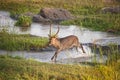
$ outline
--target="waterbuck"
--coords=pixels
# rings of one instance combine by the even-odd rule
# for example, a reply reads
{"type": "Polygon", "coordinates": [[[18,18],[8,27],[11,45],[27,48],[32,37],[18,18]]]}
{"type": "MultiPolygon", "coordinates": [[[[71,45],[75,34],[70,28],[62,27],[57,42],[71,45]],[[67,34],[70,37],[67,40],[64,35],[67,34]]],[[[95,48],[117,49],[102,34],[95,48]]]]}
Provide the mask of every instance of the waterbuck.
{"type": "Polygon", "coordinates": [[[59,32],[59,27],[58,25],[58,30],[55,35],[51,35],[51,24],[50,26],[50,31],[48,37],[49,35],[49,45],[55,47],[57,50],[51,59],[51,60],[55,59],[54,60],[56,63],[56,59],[59,52],[63,50],[71,48],[76,47],[77,51],[78,51],[79,46],[82,50],[84,54],[85,52],[82,45],[80,44],[78,39],[77,36],[73,35],[70,35],[63,38],[58,38],[57,35],[59,32]]]}

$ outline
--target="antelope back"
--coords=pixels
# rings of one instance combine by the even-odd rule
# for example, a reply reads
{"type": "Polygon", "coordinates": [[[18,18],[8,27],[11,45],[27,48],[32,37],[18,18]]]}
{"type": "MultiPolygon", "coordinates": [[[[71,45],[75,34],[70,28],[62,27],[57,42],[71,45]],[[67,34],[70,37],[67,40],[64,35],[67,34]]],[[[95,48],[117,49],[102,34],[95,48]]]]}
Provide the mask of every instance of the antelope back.
{"type": "Polygon", "coordinates": [[[62,49],[71,48],[75,46],[79,46],[79,41],[77,37],[73,35],[71,35],[60,39],[61,46],[64,48],[62,49]]]}

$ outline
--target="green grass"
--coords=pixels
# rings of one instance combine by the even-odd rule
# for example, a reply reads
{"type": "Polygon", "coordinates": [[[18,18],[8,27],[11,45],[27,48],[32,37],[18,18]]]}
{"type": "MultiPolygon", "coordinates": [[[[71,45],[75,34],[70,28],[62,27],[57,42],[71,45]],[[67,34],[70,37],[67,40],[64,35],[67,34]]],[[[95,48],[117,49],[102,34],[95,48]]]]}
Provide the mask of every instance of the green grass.
{"type": "Polygon", "coordinates": [[[106,3],[102,0],[83,0],[85,1],[81,0],[18,0],[20,1],[12,0],[1,0],[0,3],[1,7],[0,5],[0,10],[5,10],[10,11],[12,16],[14,16],[14,15],[23,13],[28,12],[38,13],[39,12],[41,8],[48,7],[60,8],[64,8],[68,10],[76,17],[78,17],[74,20],[71,20],[66,22],[62,22],[62,24],[69,24],[69,25],[73,24],[78,25],[89,28],[94,30],[107,31],[112,31],[116,33],[119,33],[120,31],[120,27],[119,22],[120,24],[120,17],[119,19],[120,15],[118,14],[102,14],[98,12],[102,9],[100,8],[111,6],[115,6],[120,5],[120,1],[116,2],[117,0],[111,3],[106,3]]]}
{"type": "Polygon", "coordinates": [[[88,13],[92,14],[94,13],[99,9],[105,6],[118,5],[119,5],[119,2],[115,2],[115,1],[112,3],[107,3],[107,4],[100,0],[95,1],[93,0],[92,1],[88,0],[83,0],[85,1],[81,0],[77,0],[71,1],[73,0],[66,0],[68,1],[64,0],[51,0],[53,1],[49,0],[17,0],[19,1],[13,0],[8,0],[10,1],[6,0],[1,0],[0,3],[1,7],[0,5],[0,9],[8,10],[9,11],[13,11],[17,13],[21,13],[29,11],[36,12],[38,12],[41,8],[46,7],[50,7],[63,8],[67,9],[73,13],[74,14],[78,14],[76,15],[83,14],[88,14],[88,13]]]}
{"type": "Polygon", "coordinates": [[[49,0],[18,0],[20,1],[12,0],[7,1],[9,0],[1,0],[0,3],[1,4],[0,9],[8,10],[9,11],[13,11],[19,13],[23,13],[28,11],[37,12],[42,8],[45,7],[53,7],[60,8],[64,8],[72,12],[72,13],[77,15],[82,14],[93,14],[99,9],[106,6],[111,6],[118,5],[120,4],[119,2],[107,3],[107,4],[100,0],[95,1],[93,0],[92,1],[86,0],[82,1],[84,0],[77,0],[71,1],[73,0],[66,0],[68,1],[64,0],[51,0],[53,1],[49,0]]]}
{"type": "Polygon", "coordinates": [[[26,16],[20,16],[18,20],[15,24],[17,26],[26,27],[30,27],[31,23],[32,23],[32,19],[30,17],[26,16]]]}
{"type": "Polygon", "coordinates": [[[109,65],[109,66],[100,64],[102,65],[88,66],[83,66],[79,64],[80,65],[68,65],[58,64],[54,64],[42,63],[31,60],[27,60],[19,58],[15,58],[8,56],[0,56],[0,79],[3,80],[119,80],[120,78],[120,61],[114,63],[114,66],[109,65]]]}
{"type": "Polygon", "coordinates": [[[29,50],[34,49],[35,50],[39,50],[39,49],[44,47],[47,46],[48,42],[48,38],[42,37],[31,37],[30,35],[26,34],[25,35],[23,34],[19,35],[15,34],[10,34],[4,31],[3,31],[1,32],[0,33],[0,49],[5,50],[15,51],[18,50],[29,50]]]}
{"type": "Polygon", "coordinates": [[[66,25],[70,25],[70,24],[82,26],[93,30],[102,31],[112,31],[116,33],[119,33],[120,29],[120,24],[119,26],[120,20],[120,14],[106,14],[102,15],[104,14],[101,14],[97,15],[93,15],[82,17],[84,16],[82,16],[78,18],[73,20],[64,21],[60,24],[66,25]]]}

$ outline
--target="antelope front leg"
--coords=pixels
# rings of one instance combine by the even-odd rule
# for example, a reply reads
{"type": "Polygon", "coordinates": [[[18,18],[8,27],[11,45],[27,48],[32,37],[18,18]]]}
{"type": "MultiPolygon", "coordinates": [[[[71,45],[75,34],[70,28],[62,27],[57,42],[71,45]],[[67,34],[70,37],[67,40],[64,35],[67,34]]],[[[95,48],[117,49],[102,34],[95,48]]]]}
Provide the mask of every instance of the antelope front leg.
{"type": "Polygon", "coordinates": [[[56,53],[55,53],[51,59],[53,62],[54,57],[56,53]]]}
{"type": "Polygon", "coordinates": [[[56,63],[56,60],[57,50],[51,59],[53,62],[53,58],[56,63]],[[55,56],[55,60],[54,58],[55,56]]]}
{"type": "Polygon", "coordinates": [[[57,50],[51,59],[53,61],[53,59],[54,59],[54,61],[56,62],[56,58],[57,58],[58,53],[60,52],[60,50],[57,50]],[[54,58],[55,58],[55,59],[54,58]]]}

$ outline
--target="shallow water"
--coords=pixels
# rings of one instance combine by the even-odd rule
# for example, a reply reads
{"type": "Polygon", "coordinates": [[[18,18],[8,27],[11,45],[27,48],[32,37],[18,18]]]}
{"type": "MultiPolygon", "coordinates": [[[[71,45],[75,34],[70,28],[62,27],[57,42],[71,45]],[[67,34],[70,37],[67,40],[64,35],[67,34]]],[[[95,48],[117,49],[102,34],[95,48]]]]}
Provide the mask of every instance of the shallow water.
{"type": "MultiPolygon", "coordinates": [[[[105,56],[100,57],[98,53],[97,55],[96,53],[96,57],[94,56],[95,54],[91,53],[89,53],[83,54],[74,50],[65,50],[67,51],[63,51],[59,53],[57,59],[57,63],[68,64],[76,64],[82,62],[94,62],[95,61],[99,63],[104,63],[107,59],[107,57],[105,56]]],[[[54,54],[55,51],[50,51],[36,52],[28,51],[30,52],[26,51],[16,51],[10,52],[12,51],[6,51],[0,50],[0,54],[3,55],[7,55],[15,57],[15,56],[19,56],[27,59],[31,59],[36,60],[42,62],[52,63],[51,58],[54,54]]]]}
{"type": "MultiPolygon", "coordinates": [[[[0,12],[0,29],[6,28],[4,29],[6,29],[10,32],[18,34],[29,34],[33,35],[38,36],[48,37],[50,25],[46,25],[37,23],[32,23],[31,27],[27,28],[28,29],[19,27],[14,26],[14,25],[16,21],[10,18],[9,16],[10,16],[9,12],[1,11],[0,12]]],[[[107,32],[93,31],[89,30],[81,27],[81,28],[77,26],[73,25],[67,26],[60,25],[60,31],[58,35],[58,37],[64,37],[70,35],[75,35],[80,39],[78,40],[82,43],[92,43],[94,40],[99,39],[111,37],[115,37],[115,35],[106,33],[107,32]]],[[[84,48],[86,52],[86,54],[82,54],[81,50],[80,52],[76,52],[76,50],[72,49],[74,50],[69,50],[63,51],[60,53],[59,54],[57,59],[58,63],[76,63],[88,61],[91,61],[95,58],[92,56],[96,55],[92,53],[90,48],[88,46],[84,46],[84,48]]],[[[3,51],[1,49],[0,54],[8,54],[14,56],[21,56],[27,58],[27,59],[30,58],[43,62],[51,62],[50,58],[53,56],[55,51],[51,51],[47,52],[49,51],[39,52],[34,52],[18,51],[13,52],[3,51]]],[[[106,56],[105,56],[101,59],[99,55],[97,53],[97,59],[100,62],[105,62],[106,58],[106,56]]],[[[52,28],[52,32],[55,33],[56,33],[57,29],[58,29],[58,25],[54,25],[53,23],[52,28]]]]}

